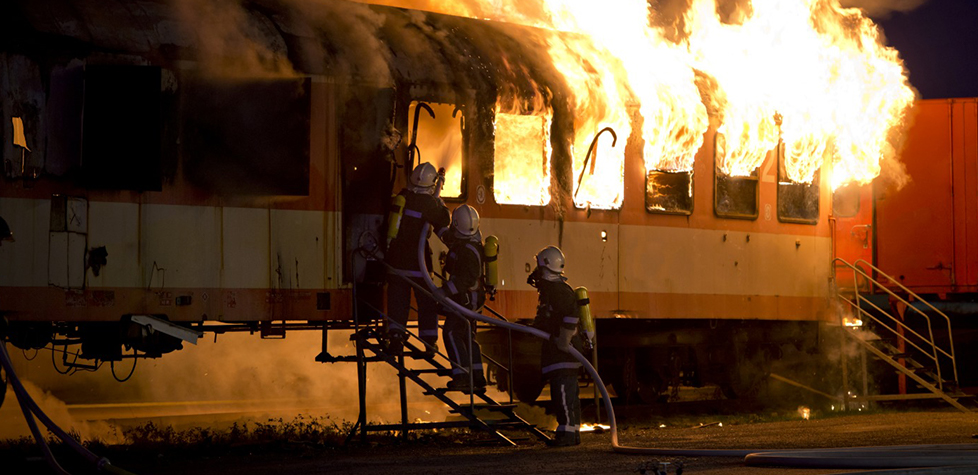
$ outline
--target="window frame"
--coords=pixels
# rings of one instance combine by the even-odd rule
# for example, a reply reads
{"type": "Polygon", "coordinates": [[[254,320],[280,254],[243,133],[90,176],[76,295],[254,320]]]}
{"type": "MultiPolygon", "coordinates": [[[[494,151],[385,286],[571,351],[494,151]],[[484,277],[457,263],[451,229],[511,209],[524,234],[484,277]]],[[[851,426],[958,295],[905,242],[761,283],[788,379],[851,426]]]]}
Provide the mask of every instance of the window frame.
{"type": "Polygon", "coordinates": [[[817,170],[814,175],[812,184],[797,183],[792,181],[787,177],[787,173],[784,164],[785,155],[784,154],[785,146],[784,142],[779,141],[777,148],[776,158],[777,162],[777,186],[776,211],[779,222],[796,224],[811,225],[817,225],[819,221],[821,210],[821,169],[817,170]],[[792,217],[786,217],[782,216],[781,207],[783,193],[782,189],[788,187],[813,187],[815,191],[815,217],[811,219],[792,217]]]}
{"type": "MultiPolygon", "coordinates": [[[[486,179],[487,187],[486,193],[487,197],[491,197],[493,203],[499,206],[526,207],[533,208],[543,208],[552,205],[555,200],[553,182],[555,170],[554,165],[554,153],[552,141],[552,132],[547,132],[547,138],[551,143],[551,147],[550,154],[547,158],[551,181],[551,185],[549,195],[549,199],[546,204],[532,204],[502,203],[498,202],[495,195],[495,177],[496,155],[496,135],[495,131],[496,115],[496,111],[493,107],[489,123],[493,125],[492,144],[492,157],[491,166],[492,174],[486,179]]],[[[551,127],[553,123],[553,112],[551,111],[550,119],[551,127]]],[[[532,114],[510,114],[513,115],[534,115],[532,114]]]]}
{"type": "Polygon", "coordinates": [[[759,216],[760,204],[760,179],[759,172],[761,165],[753,170],[750,176],[742,177],[729,176],[720,171],[718,166],[717,147],[717,141],[719,137],[720,133],[715,133],[714,137],[713,158],[713,188],[714,192],[713,199],[713,210],[716,217],[726,219],[735,219],[756,221],[759,216]],[[752,182],[754,185],[754,214],[725,213],[721,213],[718,200],[719,194],[721,176],[728,180],[735,180],[739,182],[752,182]]]}
{"type": "MultiPolygon", "coordinates": [[[[465,101],[457,97],[452,102],[451,98],[428,96],[414,96],[407,98],[405,122],[406,132],[404,139],[406,138],[405,147],[410,146],[412,118],[414,111],[410,105],[417,103],[431,103],[455,106],[461,115],[461,152],[460,195],[456,197],[440,196],[445,203],[466,203],[468,199],[468,179],[470,155],[469,150],[469,129],[467,125],[470,119],[466,111],[468,107],[465,101]]],[[[419,161],[412,165],[416,166],[423,162],[419,161]]],[[[420,117],[425,117],[422,113],[420,117]]]]}
{"type": "Polygon", "coordinates": [[[832,192],[832,202],[831,207],[832,216],[836,218],[855,218],[861,213],[862,193],[860,189],[863,185],[853,184],[847,184],[832,192]],[[854,212],[850,214],[837,214],[836,197],[842,195],[838,192],[841,190],[846,190],[844,194],[851,194],[855,202],[854,212]]]}
{"type": "Polygon", "coordinates": [[[653,169],[646,172],[645,187],[644,196],[645,194],[644,206],[647,213],[652,214],[691,216],[695,209],[695,175],[694,170],[682,171],[670,171],[653,169]],[[654,209],[650,207],[649,192],[649,185],[651,178],[654,174],[665,175],[671,174],[674,175],[684,174],[688,175],[689,191],[689,205],[688,209],[667,210],[661,209],[654,209]]]}

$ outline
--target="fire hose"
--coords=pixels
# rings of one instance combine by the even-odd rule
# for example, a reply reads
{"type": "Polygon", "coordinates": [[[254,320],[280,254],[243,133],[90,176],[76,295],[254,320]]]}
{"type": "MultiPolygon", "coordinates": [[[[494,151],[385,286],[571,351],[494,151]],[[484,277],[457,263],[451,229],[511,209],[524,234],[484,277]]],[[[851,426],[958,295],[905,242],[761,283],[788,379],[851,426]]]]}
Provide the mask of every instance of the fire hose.
{"type": "Polygon", "coordinates": [[[56,461],[37,424],[35,417],[39,420],[56,436],[99,471],[119,475],[133,475],[129,472],[114,466],[105,457],[100,457],[83,446],[71,436],[53,422],[40,408],[28,393],[14,371],[10,357],[6,350],[6,345],[0,338],[0,365],[6,373],[6,377],[15,394],[29,428],[46,461],[54,472],[60,475],[69,474],[56,461]]]}
{"type": "MultiPolygon", "coordinates": [[[[778,466],[804,468],[848,468],[871,469],[955,466],[978,466],[978,446],[971,444],[861,447],[793,450],[787,449],[691,449],[639,447],[620,445],[614,409],[607,389],[593,365],[573,345],[568,352],[582,364],[601,393],[610,428],[612,449],[615,453],[642,455],[700,457],[742,457],[748,466],[778,466]]],[[[466,308],[433,290],[437,288],[428,272],[420,272],[428,288],[428,293],[441,304],[458,314],[480,322],[531,335],[549,341],[553,339],[551,335],[539,329],[482,315],[466,308]]],[[[426,240],[420,238],[418,252],[419,269],[425,269],[424,251],[426,240]]],[[[427,236],[431,225],[425,222],[420,236],[427,236]]]]}

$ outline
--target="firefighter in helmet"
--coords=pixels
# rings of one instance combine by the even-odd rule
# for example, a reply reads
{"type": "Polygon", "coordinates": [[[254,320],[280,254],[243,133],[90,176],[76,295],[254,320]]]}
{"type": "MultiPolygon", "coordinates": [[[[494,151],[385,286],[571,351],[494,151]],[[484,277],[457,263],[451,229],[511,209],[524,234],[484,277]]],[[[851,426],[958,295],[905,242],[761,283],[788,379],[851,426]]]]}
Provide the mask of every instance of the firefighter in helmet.
{"type": "MultiPolygon", "coordinates": [[[[479,229],[480,219],[477,211],[473,207],[464,204],[453,210],[450,231],[446,235],[445,241],[449,248],[445,260],[444,271],[448,279],[435,291],[437,300],[447,298],[472,311],[479,311],[485,302],[485,291],[483,283],[483,250],[482,237],[479,229]]],[[[481,348],[474,338],[476,323],[448,309],[443,330],[443,334],[448,356],[454,363],[452,369],[452,378],[447,387],[451,390],[459,390],[466,393],[484,391],[486,383],[482,362],[481,348]]]]}
{"type": "Polygon", "coordinates": [[[543,377],[549,381],[553,410],[558,423],[555,439],[549,444],[555,446],[567,446],[580,444],[581,412],[578,377],[581,364],[568,351],[573,345],[580,350],[582,343],[576,335],[579,319],[577,311],[577,298],[575,292],[567,283],[563,273],[565,262],[564,256],[560,249],[554,246],[548,246],[537,253],[535,257],[537,265],[527,282],[538,290],[539,301],[534,326],[550,334],[552,338],[542,344],[541,363],[543,377]]]}
{"type": "MultiPolygon", "coordinates": [[[[443,238],[450,224],[449,210],[439,196],[442,177],[431,164],[426,162],[415,167],[411,174],[409,186],[399,193],[403,200],[403,209],[394,237],[389,243],[386,261],[393,268],[388,278],[388,314],[392,321],[387,333],[387,337],[392,350],[399,351],[404,340],[410,305],[412,286],[404,279],[410,279],[423,288],[427,287],[422,273],[431,271],[431,250],[427,243],[428,235],[422,233],[423,225],[427,222],[438,238],[443,238]],[[424,242],[427,269],[420,268],[418,260],[418,248],[424,242]]],[[[427,346],[426,350],[431,353],[436,349],[438,323],[437,306],[430,296],[415,291],[418,308],[419,335],[427,346]]]]}

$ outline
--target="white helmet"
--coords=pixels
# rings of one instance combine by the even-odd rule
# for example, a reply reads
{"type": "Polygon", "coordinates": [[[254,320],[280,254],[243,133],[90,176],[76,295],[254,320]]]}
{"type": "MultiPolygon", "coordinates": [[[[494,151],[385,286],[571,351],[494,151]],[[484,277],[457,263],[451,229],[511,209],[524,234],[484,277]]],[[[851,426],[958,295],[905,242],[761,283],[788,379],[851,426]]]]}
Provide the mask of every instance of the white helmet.
{"type": "Polygon", "coordinates": [[[543,268],[547,269],[557,274],[562,274],[565,266],[565,259],[561,250],[554,246],[548,246],[537,253],[536,258],[537,266],[543,268]]]}
{"type": "Polygon", "coordinates": [[[464,204],[457,207],[452,214],[452,226],[456,232],[461,236],[468,237],[474,236],[478,233],[480,224],[480,218],[478,213],[474,207],[464,204]]]}
{"type": "Polygon", "coordinates": [[[438,177],[438,173],[434,166],[430,163],[426,162],[420,164],[415,167],[411,174],[410,181],[414,191],[420,193],[433,193],[438,177]]]}

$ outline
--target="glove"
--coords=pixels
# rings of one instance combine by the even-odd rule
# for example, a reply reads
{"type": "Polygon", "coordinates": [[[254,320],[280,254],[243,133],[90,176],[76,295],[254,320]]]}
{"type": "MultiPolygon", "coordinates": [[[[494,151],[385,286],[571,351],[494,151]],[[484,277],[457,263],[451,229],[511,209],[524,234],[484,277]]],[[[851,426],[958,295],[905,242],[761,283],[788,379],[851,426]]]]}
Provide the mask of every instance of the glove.
{"type": "Polygon", "coordinates": [[[571,341],[574,334],[574,330],[561,327],[559,334],[555,337],[554,342],[558,349],[562,351],[569,352],[571,345],[571,341]]]}

